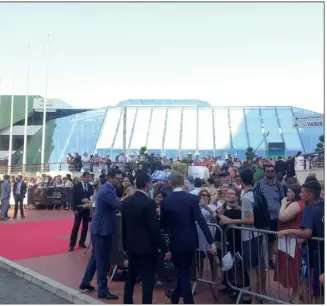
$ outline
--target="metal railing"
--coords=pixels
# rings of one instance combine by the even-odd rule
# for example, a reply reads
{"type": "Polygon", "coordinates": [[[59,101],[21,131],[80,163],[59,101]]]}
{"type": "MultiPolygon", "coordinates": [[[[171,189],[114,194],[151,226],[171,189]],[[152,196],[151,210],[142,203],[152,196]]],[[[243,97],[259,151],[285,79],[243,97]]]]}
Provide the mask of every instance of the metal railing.
{"type": "MultiPolygon", "coordinates": [[[[85,171],[93,173],[101,173],[102,170],[108,170],[108,165],[106,162],[92,163],[91,162],[80,166],[75,167],[74,165],[71,165],[66,162],[60,162],[58,163],[31,164],[20,165],[4,166],[0,166],[0,174],[13,173],[38,172],[62,171],[69,172],[85,172],[85,171]]],[[[135,167],[134,163],[130,163],[112,162],[110,167],[116,167],[127,172],[131,171],[135,167]]]]}
{"type": "Polygon", "coordinates": [[[320,275],[324,273],[324,261],[323,238],[309,238],[300,245],[295,237],[288,237],[278,238],[277,232],[237,226],[228,226],[224,232],[225,249],[225,253],[230,252],[233,258],[233,267],[230,271],[226,273],[227,281],[231,289],[238,292],[237,303],[240,303],[242,298],[249,296],[258,303],[264,303],[268,301],[285,304],[294,303],[309,303],[322,304],[324,299],[324,291],[319,282],[320,275]],[[270,236],[277,240],[277,251],[275,257],[276,268],[272,271],[269,267],[268,247],[267,243],[270,236]],[[236,241],[235,236],[239,237],[240,241],[236,241]]]}

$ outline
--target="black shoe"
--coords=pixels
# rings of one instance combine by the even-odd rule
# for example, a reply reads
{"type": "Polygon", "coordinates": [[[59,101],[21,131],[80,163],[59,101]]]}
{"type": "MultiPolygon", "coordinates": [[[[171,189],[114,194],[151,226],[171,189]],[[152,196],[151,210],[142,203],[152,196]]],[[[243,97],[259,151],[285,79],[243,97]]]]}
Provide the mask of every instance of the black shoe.
{"type": "Polygon", "coordinates": [[[69,246],[68,251],[71,252],[75,249],[74,248],[73,246],[69,246]]]}
{"type": "Polygon", "coordinates": [[[80,285],[79,289],[82,290],[94,291],[95,289],[96,288],[90,285],[86,286],[80,285]]]}
{"type": "Polygon", "coordinates": [[[103,295],[98,294],[98,298],[102,299],[113,300],[118,300],[119,298],[118,296],[114,295],[109,292],[107,294],[103,295]]]}
{"type": "Polygon", "coordinates": [[[13,219],[17,219],[17,216],[14,216],[13,219]]]}
{"type": "Polygon", "coordinates": [[[21,219],[25,219],[26,217],[25,216],[21,216],[21,219]]]}
{"type": "Polygon", "coordinates": [[[275,270],[276,268],[276,266],[274,262],[272,261],[274,260],[269,260],[269,267],[271,270],[275,270]]]}
{"type": "Polygon", "coordinates": [[[165,290],[165,294],[168,299],[171,299],[173,295],[174,291],[174,289],[168,289],[168,288],[165,290]]]}
{"type": "Polygon", "coordinates": [[[84,243],[80,243],[79,246],[81,248],[87,248],[87,247],[84,243]]]}

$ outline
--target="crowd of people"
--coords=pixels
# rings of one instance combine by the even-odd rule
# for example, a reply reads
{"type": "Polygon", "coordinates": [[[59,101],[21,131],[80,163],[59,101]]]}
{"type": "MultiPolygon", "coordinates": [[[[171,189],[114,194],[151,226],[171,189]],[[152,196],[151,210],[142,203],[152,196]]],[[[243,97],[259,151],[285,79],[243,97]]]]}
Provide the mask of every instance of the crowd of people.
{"type": "MultiPolygon", "coordinates": [[[[218,251],[218,260],[213,254],[212,245],[207,233],[202,233],[202,229],[198,228],[198,243],[197,247],[202,263],[198,263],[199,274],[203,268],[203,261],[206,257],[210,263],[213,280],[216,274],[213,262],[217,260],[221,263],[227,250],[235,258],[237,253],[242,257],[243,286],[263,296],[267,296],[267,270],[274,272],[274,281],[291,292],[289,303],[308,303],[312,295],[316,303],[324,295],[319,279],[324,272],[324,246],[322,240],[314,241],[309,238],[324,238],[324,186],[312,172],[301,186],[297,181],[295,169],[301,165],[301,152],[286,160],[282,158],[257,158],[243,162],[239,159],[230,155],[227,159],[207,157],[200,160],[198,156],[190,156],[181,160],[177,159],[174,163],[184,163],[190,166],[206,166],[209,170],[210,178],[205,180],[198,177],[183,176],[181,184],[172,183],[177,173],[170,170],[174,161],[153,154],[126,158],[122,152],[113,164],[107,156],[106,168],[94,168],[99,166],[94,158],[86,160],[87,154],[81,162],[72,162],[74,169],[82,171],[81,176],[72,178],[71,175],[51,177],[45,174],[35,178],[11,177],[4,175],[1,181],[1,220],[8,220],[9,198],[14,197],[14,219],[19,211],[24,219],[23,201],[29,189],[38,188],[63,188],[70,191],[65,193],[63,208],[73,210],[75,217],[68,251],[73,251],[76,245],[79,228],[82,222],[82,231],[78,246],[84,248],[90,217],[97,215],[98,193],[103,191],[106,186],[110,185],[110,193],[115,192],[114,210],[119,212],[121,203],[126,203],[141,192],[146,195],[150,203],[154,203],[157,220],[162,220],[163,205],[177,190],[191,195],[196,199],[202,216],[206,223],[217,224],[226,235],[225,240],[226,246],[218,251]],[[287,236],[297,236],[297,246],[292,256],[280,248],[278,241],[287,236]],[[155,171],[164,169],[171,173],[168,181],[152,181],[151,176],[155,171]],[[234,230],[227,233],[230,226],[238,226],[240,230],[234,230]],[[256,176],[257,171],[262,172],[261,176],[256,176]],[[99,172],[99,177],[90,171],[99,172]],[[149,180],[144,183],[144,174],[149,180]],[[268,235],[261,230],[270,230],[268,235]],[[132,168],[125,164],[133,164],[132,168]]],[[[98,258],[94,252],[90,266],[92,271],[87,270],[80,289],[94,290],[90,283],[95,271],[95,261],[103,261],[103,254],[98,258]]],[[[113,299],[118,298],[108,291],[107,285],[103,283],[104,275],[100,273],[101,281],[98,277],[98,295],[113,299]]],[[[233,281],[231,276],[225,271],[221,289],[235,294],[235,290],[230,286],[233,281]]],[[[210,233],[215,241],[223,240],[217,232],[210,227],[210,233]]],[[[252,303],[262,303],[262,297],[253,295],[252,303]]],[[[115,222],[111,219],[106,221],[110,233],[114,232],[113,226],[108,223],[115,222]]],[[[158,274],[157,285],[163,285],[165,281],[158,274]]],[[[92,228],[91,222],[91,234],[98,235],[98,229],[92,228]]],[[[170,292],[165,292],[171,299],[176,291],[170,292]]],[[[99,239],[92,236],[93,247],[97,242],[93,239],[99,239]]],[[[129,282],[129,293],[134,283],[129,282]]]]}
{"type": "MultiPolygon", "coordinates": [[[[308,303],[312,295],[316,303],[323,295],[323,291],[319,282],[319,277],[324,273],[324,246],[322,241],[311,241],[311,237],[324,238],[324,185],[317,180],[314,173],[310,173],[302,187],[298,182],[294,174],[290,175],[288,163],[280,158],[276,159],[259,159],[248,165],[230,157],[221,163],[219,157],[210,169],[211,176],[207,180],[186,176],[178,190],[197,197],[201,213],[206,223],[214,223],[221,227],[224,232],[230,225],[239,226],[241,230],[226,235],[227,250],[234,255],[238,252],[241,256],[245,273],[241,278],[248,279],[248,284],[243,284],[254,292],[267,296],[267,270],[274,272],[274,281],[291,292],[289,303],[308,303]],[[298,238],[296,251],[293,257],[279,247],[278,240],[286,236],[294,236],[298,238]],[[231,167],[237,167],[235,175],[230,175],[230,180],[225,180],[221,172],[216,176],[213,168],[218,167],[222,170],[229,162],[231,167]],[[253,164],[263,171],[263,177],[255,180],[255,170],[253,164]],[[270,234],[264,234],[255,230],[268,230],[270,234]]],[[[120,171],[111,183],[114,187],[116,198],[123,203],[139,192],[141,187],[137,185],[138,176],[142,173],[150,173],[156,170],[150,166],[136,170],[133,174],[120,171]]],[[[169,181],[152,181],[142,187],[142,192],[155,203],[157,217],[161,220],[162,204],[173,195],[175,187],[170,183],[175,172],[173,170],[169,181]]],[[[79,246],[84,248],[88,221],[91,212],[84,213],[84,208],[75,220],[69,251],[73,251],[76,243],[78,229],[82,219],[84,226],[79,246]]],[[[207,258],[214,268],[213,262],[217,259],[211,254],[211,244],[199,229],[198,238],[198,250],[202,259],[207,258]]],[[[225,272],[221,289],[236,294],[230,286],[231,280],[228,281],[228,273],[225,272]]],[[[82,174],[82,184],[92,183],[92,177],[87,171],[82,174]]],[[[85,208],[97,207],[95,194],[90,201],[86,199],[85,208]]],[[[98,187],[106,183],[106,174],[102,173],[96,186],[95,193],[99,190],[98,187]]],[[[88,275],[88,282],[84,280],[80,288],[93,288],[89,283],[92,278],[88,275]]],[[[211,233],[216,241],[222,240],[217,231],[210,229],[211,233]]],[[[257,296],[252,296],[252,303],[262,303],[263,299],[257,296]]],[[[218,253],[219,263],[226,252],[223,248],[218,253]]],[[[163,284],[163,280],[158,276],[157,285],[163,284]]],[[[198,164],[196,157],[190,165],[198,164]]],[[[198,270],[203,269],[203,264],[198,264],[198,270]]],[[[174,293],[165,292],[171,298],[174,293]]],[[[213,277],[217,273],[212,270],[213,277]]],[[[90,194],[85,198],[90,198],[90,194]]]]}
{"type": "Polygon", "coordinates": [[[130,171],[137,170],[140,163],[144,169],[159,170],[170,168],[175,163],[183,163],[189,166],[202,166],[207,167],[212,174],[219,174],[225,171],[225,167],[230,172],[234,172],[240,168],[262,169],[266,163],[277,164],[277,172],[290,177],[295,176],[295,170],[310,169],[309,162],[314,167],[318,162],[319,156],[310,156],[313,158],[307,159],[308,156],[299,151],[295,154],[284,159],[283,157],[261,157],[253,156],[253,158],[243,161],[230,153],[226,159],[221,156],[215,157],[209,156],[200,158],[196,153],[193,158],[192,154],[182,158],[178,157],[174,160],[163,155],[151,153],[142,155],[135,155],[131,153],[127,155],[123,152],[116,156],[114,162],[109,155],[101,156],[97,153],[92,156],[85,152],[82,157],[78,152],[73,155],[68,152],[66,161],[70,171],[78,171],[93,172],[97,173],[103,171],[108,171],[109,167],[116,166],[123,171],[128,166],[130,171]]]}

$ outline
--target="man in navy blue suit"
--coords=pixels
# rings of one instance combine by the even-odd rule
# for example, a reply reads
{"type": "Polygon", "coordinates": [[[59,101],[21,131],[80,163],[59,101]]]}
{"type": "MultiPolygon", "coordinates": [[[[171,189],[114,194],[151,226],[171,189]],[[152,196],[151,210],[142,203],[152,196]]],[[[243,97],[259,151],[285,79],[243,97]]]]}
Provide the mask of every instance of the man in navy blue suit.
{"type": "Polygon", "coordinates": [[[90,228],[92,245],[93,245],[92,255],[90,259],[84,276],[80,286],[80,290],[88,290],[93,291],[95,288],[90,284],[96,270],[97,272],[98,298],[113,300],[117,300],[119,297],[110,293],[107,284],[107,274],[109,270],[110,262],[110,252],[113,236],[116,230],[116,211],[120,208],[121,204],[116,197],[115,186],[119,185],[119,182],[122,178],[122,174],[120,170],[115,168],[110,168],[108,172],[108,181],[102,185],[97,194],[95,213],[92,219],[90,228]]]}
{"type": "Polygon", "coordinates": [[[160,205],[161,209],[160,217],[161,227],[169,230],[171,235],[170,242],[170,249],[177,272],[178,278],[177,286],[172,295],[171,300],[171,304],[178,304],[181,296],[185,304],[194,304],[189,275],[196,249],[198,248],[198,235],[196,223],[198,223],[208,242],[211,246],[211,251],[215,252],[214,240],[200,209],[198,197],[183,191],[184,177],[179,173],[173,171],[170,181],[173,192],[170,196],[163,200],[160,205]]]}

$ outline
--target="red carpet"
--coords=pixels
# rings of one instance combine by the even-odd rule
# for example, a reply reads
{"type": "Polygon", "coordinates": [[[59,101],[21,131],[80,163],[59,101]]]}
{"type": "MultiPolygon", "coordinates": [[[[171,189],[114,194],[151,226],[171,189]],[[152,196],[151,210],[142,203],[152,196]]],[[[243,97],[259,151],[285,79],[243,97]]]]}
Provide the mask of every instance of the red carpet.
{"type": "Polygon", "coordinates": [[[73,224],[73,218],[68,219],[60,219],[34,222],[8,223],[2,222],[0,225],[0,240],[1,244],[0,251],[0,255],[11,260],[15,260],[31,258],[66,253],[69,245],[69,238],[73,224]]]}

